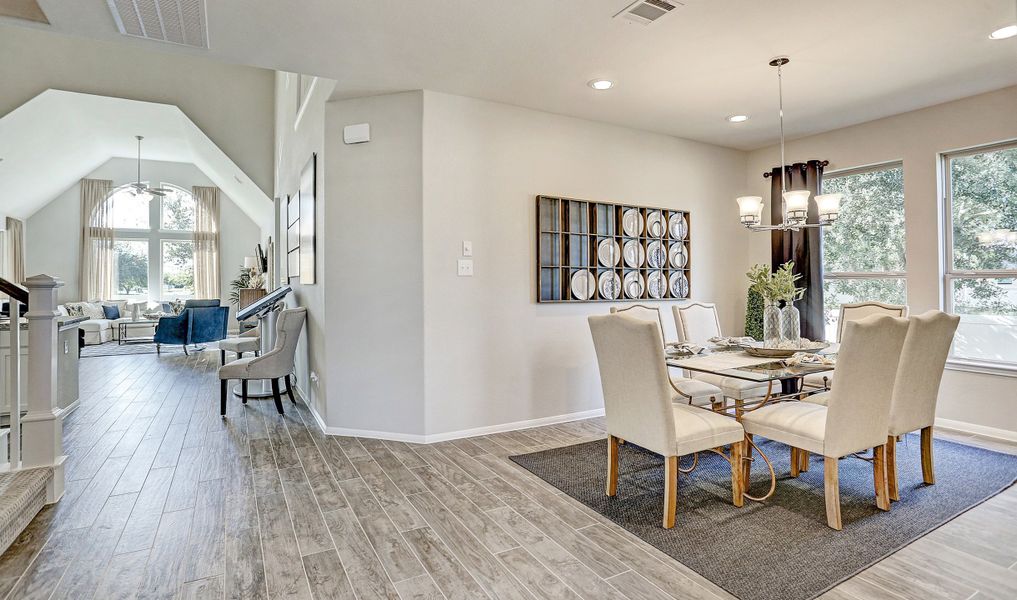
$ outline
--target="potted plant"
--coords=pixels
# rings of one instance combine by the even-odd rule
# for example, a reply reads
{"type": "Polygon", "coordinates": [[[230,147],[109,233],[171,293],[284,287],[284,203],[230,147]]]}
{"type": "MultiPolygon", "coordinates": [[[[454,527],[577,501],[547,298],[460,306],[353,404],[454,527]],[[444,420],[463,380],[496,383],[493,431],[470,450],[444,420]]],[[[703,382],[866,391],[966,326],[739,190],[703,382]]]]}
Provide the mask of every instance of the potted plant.
{"type": "Polygon", "coordinates": [[[798,310],[792,304],[804,295],[805,289],[796,287],[796,282],[802,277],[793,272],[794,266],[792,261],[780,266],[775,274],[769,266],[761,264],[754,265],[746,275],[751,284],[749,290],[759,295],[763,301],[763,345],[775,346],[780,344],[782,340],[795,341],[800,340],[800,323],[797,318],[798,310]],[[778,306],[781,301],[786,303],[784,311],[778,306]],[[793,319],[794,325],[790,324],[793,319]]]}

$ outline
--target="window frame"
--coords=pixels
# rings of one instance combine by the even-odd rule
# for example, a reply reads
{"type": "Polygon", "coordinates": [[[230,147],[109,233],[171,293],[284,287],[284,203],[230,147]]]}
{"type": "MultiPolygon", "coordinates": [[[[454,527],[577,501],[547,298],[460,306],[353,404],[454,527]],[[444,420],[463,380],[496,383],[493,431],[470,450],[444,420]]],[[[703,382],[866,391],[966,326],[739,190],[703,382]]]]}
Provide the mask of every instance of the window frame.
{"type": "MultiPolygon", "coordinates": [[[[882,280],[886,279],[900,280],[904,281],[904,296],[906,305],[908,294],[907,267],[906,251],[907,247],[907,221],[905,213],[905,267],[903,271],[827,271],[824,264],[823,277],[823,286],[829,280],[854,280],[861,279],[882,280]]],[[[903,159],[856,167],[835,170],[823,173],[823,186],[829,178],[834,179],[855,175],[899,168],[903,174],[904,168],[903,159]]]]}
{"type": "MultiPolygon", "coordinates": [[[[953,192],[952,187],[951,161],[956,158],[1017,148],[1017,139],[981,145],[953,151],[939,153],[939,182],[941,193],[942,226],[941,233],[943,253],[941,260],[941,305],[945,313],[954,314],[953,282],[959,279],[986,279],[1017,278],[1017,269],[1005,270],[959,270],[954,268],[953,192]]],[[[976,359],[954,356],[952,345],[946,366],[950,369],[1000,375],[1017,376],[1017,362],[996,361],[985,359],[976,359]]]]}

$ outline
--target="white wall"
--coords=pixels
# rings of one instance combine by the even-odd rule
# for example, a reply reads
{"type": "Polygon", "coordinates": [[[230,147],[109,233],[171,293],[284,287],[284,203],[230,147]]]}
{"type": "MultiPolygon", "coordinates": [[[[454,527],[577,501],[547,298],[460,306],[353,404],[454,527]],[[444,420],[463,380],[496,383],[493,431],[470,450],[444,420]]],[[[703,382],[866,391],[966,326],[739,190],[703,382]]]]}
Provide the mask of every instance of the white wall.
{"type": "MultiPolygon", "coordinates": [[[[906,246],[908,304],[914,314],[943,307],[941,230],[942,212],[939,169],[940,153],[1017,138],[1017,86],[792,141],[786,144],[788,163],[815,158],[830,160],[829,171],[895,161],[903,161],[907,239],[906,246]]],[[[938,408],[938,417],[1017,432],[1017,379],[1007,377],[948,370],[944,377],[938,408]]],[[[769,183],[761,175],[779,162],[778,148],[770,147],[749,153],[745,194],[757,194],[769,199],[769,183]]],[[[769,235],[753,234],[748,264],[769,261],[769,235]]]]}
{"type": "MultiPolygon", "coordinates": [[[[81,301],[79,278],[81,226],[80,203],[80,184],[76,183],[30,217],[26,222],[26,274],[45,273],[60,277],[66,285],[58,290],[59,302],[81,301]]],[[[260,229],[230,198],[222,194],[220,205],[221,232],[220,237],[220,263],[222,300],[227,303],[230,290],[229,283],[237,275],[245,256],[253,255],[255,246],[261,240],[260,229]]],[[[211,182],[194,164],[157,161],[142,161],[142,176],[145,181],[171,183],[188,191],[193,186],[211,186],[211,182]]],[[[112,158],[90,174],[88,178],[113,180],[113,187],[136,181],[137,160],[125,158],[112,158]]]]}

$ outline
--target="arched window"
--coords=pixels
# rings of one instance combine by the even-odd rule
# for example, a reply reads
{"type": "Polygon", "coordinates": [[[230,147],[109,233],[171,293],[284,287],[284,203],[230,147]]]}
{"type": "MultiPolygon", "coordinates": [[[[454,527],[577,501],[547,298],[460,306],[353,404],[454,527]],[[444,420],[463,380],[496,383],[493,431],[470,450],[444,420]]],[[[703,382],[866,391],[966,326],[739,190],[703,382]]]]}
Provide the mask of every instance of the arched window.
{"type": "Polygon", "coordinates": [[[107,201],[111,204],[114,227],[114,251],[115,257],[114,288],[117,299],[164,301],[194,297],[194,253],[195,201],[191,193],[185,189],[162,181],[158,187],[166,192],[162,197],[138,192],[129,185],[118,187],[111,192],[107,201]]]}

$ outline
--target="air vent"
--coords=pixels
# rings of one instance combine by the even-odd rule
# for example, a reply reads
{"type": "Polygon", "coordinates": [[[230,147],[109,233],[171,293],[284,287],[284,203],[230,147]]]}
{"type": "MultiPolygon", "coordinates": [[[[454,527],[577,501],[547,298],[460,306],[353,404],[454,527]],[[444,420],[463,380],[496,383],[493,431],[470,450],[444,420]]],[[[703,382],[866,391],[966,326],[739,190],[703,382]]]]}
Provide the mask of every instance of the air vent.
{"type": "Polygon", "coordinates": [[[122,34],[134,37],[206,49],[209,48],[205,0],[106,0],[118,29],[122,34]]]}
{"type": "Polygon", "coordinates": [[[623,18],[640,24],[647,25],[666,15],[682,3],[674,0],[638,0],[615,15],[615,18],[623,18]]]}

